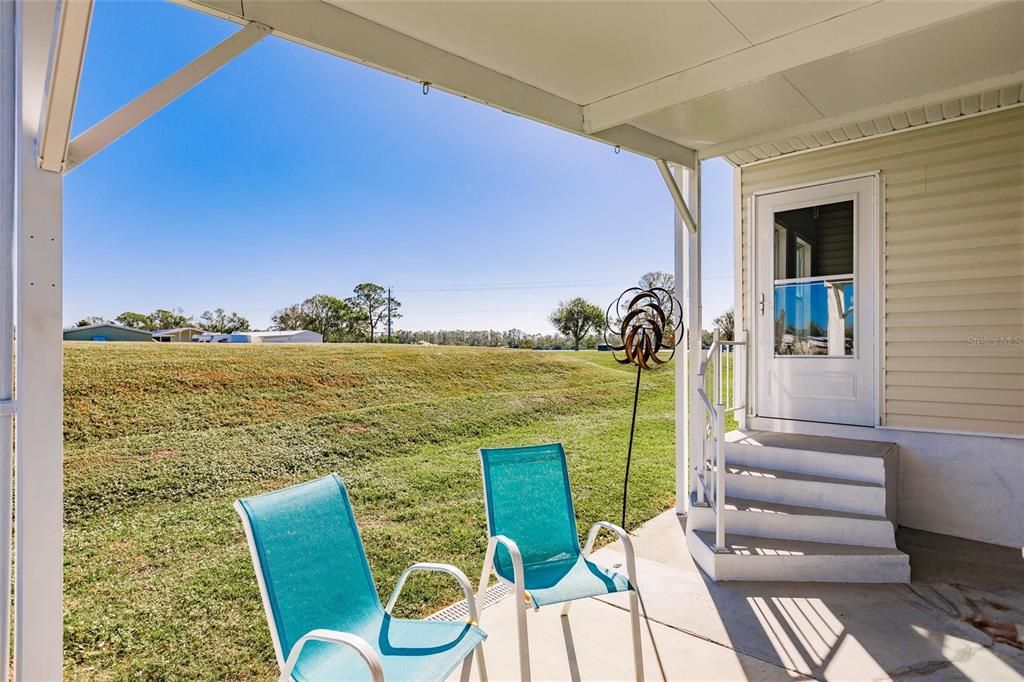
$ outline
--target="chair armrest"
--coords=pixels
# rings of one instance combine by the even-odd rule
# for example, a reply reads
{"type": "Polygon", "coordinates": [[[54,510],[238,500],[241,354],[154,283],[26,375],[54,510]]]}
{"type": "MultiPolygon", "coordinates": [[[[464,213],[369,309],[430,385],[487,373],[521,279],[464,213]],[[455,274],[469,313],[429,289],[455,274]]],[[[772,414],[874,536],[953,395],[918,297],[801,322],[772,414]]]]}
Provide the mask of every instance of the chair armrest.
{"type": "Polygon", "coordinates": [[[505,535],[494,535],[489,538],[477,596],[478,605],[477,606],[478,612],[483,609],[484,600],[491,572],[494,568],[494,561],[497,545],[502,545],[508,551],[513,564],[513,579],[517,603],[522,604],[526,596],[524,567],[521,553],[516,543],[505,535]]]}
{"type": "Polygon", "coordinates": [[[489,539],[488,556],[493,562],[493,557],[498,544],[504,546],[509,553],[513,564],[513,572],[514,582],[520,583],[524,575],[524,568],[521,553],[516,543],[511,539],[504,535],[496,535],[489,539]]]}
{"type": "Polygon", "coordinates": [[[407,579],[413,572],[435,572],[448,574],[456,579],[463,591],[470,618],[473,623],[479,621],[473,591],[466,575],[458,568],[452,565],[435,563],[414,563],[403,572],[397,582],[385,609],[390,614],[397,601],[407,579]]]}
{"type": "Polygon", "coordinates": [[[619,538],[623,545],[626,558],[627,576],[634,589],[637,589],[635,561],[634,551],[630,536],[625,530],[618,526],[609,522],[603,521],[598,521],[590,529],[583,552],[584,556],[589,558],[592,548],[597,536],[601,529],[606,529],[616,534],[619,538]]]}
{"type": "Polygon", "coordinates": [[[384,682],[383,668],[377,652],[362,638],[354,634],[326,629],[314,629],[303,636],[293,645],[284,666],[278,682],[291,682],[291,674],[305,644],[310,641],[320,641],[350,647],[358,653],[367,665],[373,682],[384,682]]]}

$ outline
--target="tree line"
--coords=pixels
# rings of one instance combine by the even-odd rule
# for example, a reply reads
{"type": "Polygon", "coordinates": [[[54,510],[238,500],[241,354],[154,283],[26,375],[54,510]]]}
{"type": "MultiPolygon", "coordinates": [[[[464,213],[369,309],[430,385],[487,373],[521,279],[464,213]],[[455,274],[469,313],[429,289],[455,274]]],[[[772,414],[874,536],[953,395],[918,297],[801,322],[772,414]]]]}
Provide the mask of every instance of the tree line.
{"type": "MultiPolygon", "coordinates": [[[[231,333],[250,330],[250,324],[247,318],[235,312],[227,312],[222,308],[203,312],[198,319],[185,315],[183,309],[158,309],[150,313],[126,311],[115,317],[113,321],[121,326],[148,331],[153,331],[189,327],[201,328],[207,331],[219,333],[231,333]]],[[[78,321],[74,327],[83,327],[106,323],[105,318],[98,316],[89,316],[78,321]]]]}
{"type": "MultiPolygon", "coordinates": [[[[270,330],[306,329],[321,334],[326,342],[375,342],[385,340],[405,344],[427,343],[437,345],[456,345],[534,349],[595,348],[602,343],[606,319],[606,309],[579,296],[560,302],[548,317],[556,334],[528,333],[516,328],[505,330],[441,330],[423,331],[393,330],[389,326],[401,317],[401,302],[380,284],[365,282],[354,287],[352,295],[344,298],[326,294],[317,294],[276,311],[272,317],[270,330]]],[[[183,327],[196,327],[215,333],[232,333],[250,330],[250,323],[243,315],[220,308],[204,312],[195,319],[179,309],[158,309],[150,313],[124,312],[113,320],[123,326],[150,331],[183,327]]],[[[659,271],[644,273],[637,285],[643,289],[661,288],[675,295],[675,282],[672,274],[659,271]]],[[[734,313],[730,310],[712,322],[725,340],[733,339],[734,313]]],[[[79,321],[76,326],[86,326],[106,322],[102,317],[88,317],[79,321]]],[[[701,330],[703,347],[710,346],[713,331],[701,330]]]]}
{"type": "MultiPolygon", "coordinates": [[[[293,330],[304,329],[317,332],[330,342],[377,340],[378,330],[384,325],[401,317],[399,310],[402,304],[383,287],[370,281],[354,287],[352,296],[341,298],[325,294],[318,294],[274,312],[271,330],[293,330]]],[[[126,311],[114,318],[113,322],[126,327],[149,331],[189,327],[195,327],[210,332],[227,334],[252,330],[249,320],[239,313],[226,311],[222,308],[204,312],[196,318],[185,314],[183,308],[171,309],[158,309],[150,313],[126,311]]],[[[79,320],[75,326],[81,327],[106,323],[105,318],[98,316],[91,316],[79,320]]]]}
{"type": "Polygon", "coordinates": [[[353,290],[353,295],[344,299],[326,294],[318,294],[279,310],[272,316],[272,330],[305,329],[321,334],[326,342],[351,342],[368,341],[372,343],[378,340],[378,330],[401,317],[400,309],[401,304],[386,288],[370,282],[357,285],[353,290]]]}

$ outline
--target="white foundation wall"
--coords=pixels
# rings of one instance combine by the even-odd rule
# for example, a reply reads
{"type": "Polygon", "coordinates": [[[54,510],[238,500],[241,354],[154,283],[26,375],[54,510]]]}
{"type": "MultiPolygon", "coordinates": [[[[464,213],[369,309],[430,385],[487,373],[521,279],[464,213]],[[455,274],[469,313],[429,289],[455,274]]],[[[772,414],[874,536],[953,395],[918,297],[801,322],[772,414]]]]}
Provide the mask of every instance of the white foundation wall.
{"type": "Polygon", "coordinates": [[[879,437],[900,443],[899,523],[903,526],[1014,547],[1024,547],[1024,440],[1019,439],[878,429],[879,437]]]}

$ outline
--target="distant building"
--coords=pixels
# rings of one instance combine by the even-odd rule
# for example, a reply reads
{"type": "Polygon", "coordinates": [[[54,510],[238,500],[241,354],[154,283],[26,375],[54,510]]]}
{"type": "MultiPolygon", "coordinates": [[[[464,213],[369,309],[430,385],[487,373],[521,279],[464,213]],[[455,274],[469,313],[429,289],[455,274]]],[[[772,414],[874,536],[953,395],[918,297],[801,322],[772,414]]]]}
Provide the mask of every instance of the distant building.
{"type": "Polygon", "coordinates": [[[226,343],[230,340],[230,335],[225,333],[203,332],[192,339],[194,342],[205,343],[226,343]]]}
{"type": "Polygon", "coordinates": [[[109,322],[68,329],[63,332],[63,340],[68,341],[119,341],[150,342],[154,340],[150,331],[126,327],[109,322]]]}
{"type": "Polygon", "coordinates": [[[321,334],[307,330],[285,330],[283,331],[241,332],[231,334],[228,340],[232,343],[323,343],[323,338],[321,334]]]}
{"type": "Polygon", "coordinates": [[[152,332],[153,340],[160,342],[190,342],[207,333],[205,330],[193,327],[183,327],[179,328],[160,330],[152,332]]]}

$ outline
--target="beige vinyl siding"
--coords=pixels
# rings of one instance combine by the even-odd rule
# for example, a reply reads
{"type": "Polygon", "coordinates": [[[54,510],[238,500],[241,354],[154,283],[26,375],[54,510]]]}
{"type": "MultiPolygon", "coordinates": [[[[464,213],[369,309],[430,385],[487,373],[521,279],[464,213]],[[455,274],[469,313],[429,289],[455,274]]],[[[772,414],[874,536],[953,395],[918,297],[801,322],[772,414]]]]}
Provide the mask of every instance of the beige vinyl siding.
{"type": "Polygon", "coordinates": [[[742,234],[740,315],[750,329],[750,198],[753,193],[881,170],[885,201],[882,266],[884,273],[884,409],[882,423],[889,426],[983,433],[1024,435],[1024,206],[1024,107],[743,167],[741,177],[742,234]]]}

